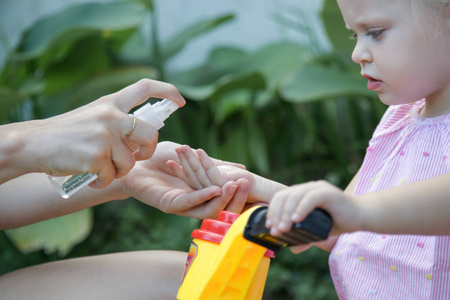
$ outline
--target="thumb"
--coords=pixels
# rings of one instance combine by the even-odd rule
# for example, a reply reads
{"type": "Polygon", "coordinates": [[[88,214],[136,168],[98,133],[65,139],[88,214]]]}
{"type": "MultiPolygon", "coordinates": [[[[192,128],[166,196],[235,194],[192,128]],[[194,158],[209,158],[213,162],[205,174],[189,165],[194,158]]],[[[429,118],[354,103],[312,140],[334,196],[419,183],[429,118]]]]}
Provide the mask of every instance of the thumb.
{"type": "Polygon", "coordinates": [[[126,113],[130,111],[134,107],[140,105],[148,99],[152,97],[163,99],[166,98],[176,103],[180,107],[184,106],[186,102],[175,87],[171,84],[159,81],[147,79],[143,79],[133,84],[128,86],[113,94],[113,103],[122,111],[126,113]]]}

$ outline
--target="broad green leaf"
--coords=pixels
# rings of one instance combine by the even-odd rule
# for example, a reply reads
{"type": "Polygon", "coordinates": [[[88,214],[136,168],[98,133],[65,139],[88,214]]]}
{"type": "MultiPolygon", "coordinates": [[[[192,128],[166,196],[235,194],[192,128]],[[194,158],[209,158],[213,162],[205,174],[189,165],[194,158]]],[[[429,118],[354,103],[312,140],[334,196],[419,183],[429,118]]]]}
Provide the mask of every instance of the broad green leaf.
{"type": "Polygon", "coordinates": [[[151,61],[152,57],[151,48],[149,44],[146,40],[142,31],[136,30],[128,39],[122,47],[117,54],[121,62],[131,64],[146,64],[151,61]]]}
{"type": "Polygon", "coordinates": [[[213,50],[209,56],[205,64],[199,67],[187,71],[171,74],[169,81],[173,83],[178,87],[179,85],[188,86],[207,86],[212,85],[222,77],[228,75],[239,73],[242,62],[248,58],[248,54],[241,49],[226,47],[220,47],[213,50]]]}
{"type": "Polygon", "coordinates": [[[286,100],[290,102],[306,102],[338,97],[345,96],[366,96],[370,97],[377,96],[374,92],[368,90],[366,86],[367,81],[360,76],[356,75],[352,72],[347,71],[311,63],[304,65],[285,80],[281,86],[280,91],[281,96],[286,100]]]}
{"type": "Polygon", "coordinates": [[[241,62],[247,58],[249,54],[242,49],[234,47],[228,46],[221,46],[212,50],[208,58],[207,63],[211,68],[219,70],[222,72],[227,72],[231,73],[236,72],[236,69],[241,67],[241,62]]]}
{"type": "Polygon", "coordinates": [[[241,63],[243,70],[262,73],[266,81],[266,88],[263,93],[260,93],[257,98],[257,106],[265,106],[277,93],[278,87],[283,78],[301,65],[304,61],[305,49],[300,45],[295,43],[285,42],[270,44],[250,55],[246,60],[241,63]]]}
{"type": "Polygon", "coordinates": [[[24,96],[17,93],[10,89],[6,87],[0,87],[0,124],[3,124],[8,116],[9,112],[15,107],[21,103],[24,99],[24,96]]]}
{"type": "Polygon", "coordinates": [[[138,3],[143,6],[145,7],[150,11],[154,11],[154,5],[153,0],[127,0],[133,2],[138,3]]]}
{"type": "Polygon", "coordinates": [[[7,235],[18,249],[25,253],[41,250],[48,254],[56,252],[61,256],[65,256],[74,246],[82,241],[88,236],[92,229],[93,219],[91,209],[87,209],[69,215],[47,220],[19,228],[6,231],[7,235]]]}
{"type": "MultiPolygon", "coordinates": [[[[173,76],[170,80],[172,82],[184,92],[195,90],[195,93],[189,93],[194,99],[201,100],[209,97],[217,87],[218,82],[227,78],[244,78],[256,73],[260,74],[265,83],[265,88],[257,95],[257,105],[261,106],[267,103],[277,92],[279,84],[284,77],[300,66],[304,59],[304,49],[298,44],[286,42],[282,42],[266,46],[254,53],[246,53],[241,50],[233,48],[220,48],[213,51],[205,65],[199,68],[173,76]]],[[[250,80],[247,88],[245,82],[242,82],[242,88],[254,89],[250,80]]]]}
{"type": "Polygon", "coordinates": [[[339,8],[337,4],[336,0],[324,0],[321,15],[324,25],[326,31],[329,39],[333,46],[335,52],[339,54],[343,59],[350,60],[353,49],[356,43],[350,39],[351,32],[346,29],[345,23],[342,16],[339,8]]]}
{"type": "Polygon", "coordinates": [[[140,5],[129,2],[113,2],[109,3],[88,3],[70,7],[62,12],[50,16],[40,20],[29,29],[25,33],[18,52],[18,57],[28,59],[36,57],[42,54],[50,48],[65,43],[77,41],[94,32],[99,32],[118,31],[133,28],[138,28],[142,23],[145,16],[145,9],[140,5]]]}
{"type": "Polygon", "coordinates": [[[200,86],[192,86],[181,83],[174,82],[175,86],[179,89],[181,93],[191,99],[195,100],[218,99],[225,94],[232,91],[241,89],[258,90],[265,88],[265,83],[264,79],[262,75],[258,73],[249,73],[251,74],[235,75],[231,75],[225,76],[214,82],[212,84],[200,86]]]}
{"type": "Polygon", "coordinates": [[[268,174],[269,170],[269,159],[266,142],[266,138],[264,132],[258,126],[253,118],[249,118],[248,123],[248,139],[247,143],[249,148],[248,150],[250,154],[250,158],[253,163],[256,167],[259,173],[264,174],[268,174]]]}
{"type": "Polygon", "coordinates": [[[46,71],[43,78],[45,86],[44,94],[53,94],[62,90],[70,88],[81,81],[94,75],[103,72],[108,69],[110,62],[103,42],[98,36],[94,35],[94,36],[84,39],[79,43],[75,44],[71,50],[63,60],[50,66],[46,71]],[[85,54],[89,52],[89,56],[85,54]]]}
{"type": "Polygon", "coordinates": [[[251,102],[252,91],[247,89],[242,89],[244,90],[239,90],[231,92],[223,96],[217,103],[213,108],[215,112],[214,116],[215,120],[215,124],[221,124],[231,115],[250,106],[251,102]]]}
{"type": "Polygon", "coordinates": [[[95,77],[90,78],[71,88],[57,94],[48,97],[44,97],[40,100],[43,110],[46,114],[44,117],[48,117],[68,111],[93,101],[105,95],[113,93],[123,88],[144,78],[155,78],[156,74],[155,70],[151,68],[140,66],[129,67],[112,70],[108,72],[95,77]]]}
{"type": "Polygon", "coordinates": [[[241,163],[248,166],[249,160],[248,154],[249,152],[247,146],[248,138],[245,132],[245,128],[240,127],[233,130],[229,132],[225,138],[225,141],[220,142],[219,151],[219,158],[224,160],[241,163]]]}
{"type": "Polygon", "coordinates": [[[234,14],[224,14],[224,15],[200,21],[194,24],[183,30],[171,38],[165,43],[162,46],[162,51],[163,55],[166,60],[180,52],[184,48],[186,44],[194,38],[198,36],[208,32],[234,19],[234,14]]]}

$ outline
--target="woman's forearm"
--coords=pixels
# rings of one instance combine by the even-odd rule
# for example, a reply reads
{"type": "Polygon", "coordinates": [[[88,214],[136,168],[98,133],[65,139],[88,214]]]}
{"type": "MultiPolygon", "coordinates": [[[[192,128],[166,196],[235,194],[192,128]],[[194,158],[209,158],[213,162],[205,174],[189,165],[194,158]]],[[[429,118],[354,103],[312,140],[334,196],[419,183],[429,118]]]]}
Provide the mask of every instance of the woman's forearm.
{"type": "Polygon", "coordinates": [[[46,174],[40,173],[31,173],[8,181],[0,185],[0,229],[9,229],[18,227],[51,218],[71,213],[106,202],[116,199],[123,199],[127,197],[120,193],[115,188],[115,183],[106,189],[95,189],[87,187],[67,199],[63,199],[56,191],[48,179],[46,174]]]}
{"type": "Polygon", "coordinates": [[[28,155],[24,152],[26,141],[26,130],[20,130],[25,126],[26,122],[22,123],[14,123],[0,126],[0,141],[1,139],[0,148],[0,184],[29,172],[33,172],[32,167],[27,161],[28,155]]]}

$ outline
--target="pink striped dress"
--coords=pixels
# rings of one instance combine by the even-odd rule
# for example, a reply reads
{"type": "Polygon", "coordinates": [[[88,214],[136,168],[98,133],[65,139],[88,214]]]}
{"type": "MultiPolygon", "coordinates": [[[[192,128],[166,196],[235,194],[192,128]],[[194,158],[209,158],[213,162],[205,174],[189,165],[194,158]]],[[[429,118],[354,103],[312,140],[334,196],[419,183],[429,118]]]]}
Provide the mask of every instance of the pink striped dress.
{"type": "MultiPolygon", "coordinates": [[[[340,300],[369,299],[385,300],[404,299],[434,299],[450,299],[450,236],[385,235],[368,232],[358,232],[341,235],[329,257],[330,272],[340,300]]],[[[422,99],[414,103],[389,107],[375,131],[368,148],[361,170],[355,193],[358,195],[402,185],[440,175],[450,173],[450,114],[433,118],[422,118],[419,114],[425,103],[422,99]]],[[[423,201],[433,201],[433,199],[423,199],[423,201]]]]}

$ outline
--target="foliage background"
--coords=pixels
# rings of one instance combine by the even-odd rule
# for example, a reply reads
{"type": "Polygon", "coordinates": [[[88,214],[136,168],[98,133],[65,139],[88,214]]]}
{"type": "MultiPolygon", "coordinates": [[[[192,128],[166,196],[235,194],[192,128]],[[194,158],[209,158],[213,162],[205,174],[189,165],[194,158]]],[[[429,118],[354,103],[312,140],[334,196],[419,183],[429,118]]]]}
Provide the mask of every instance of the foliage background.
{"type": "MultiPolygon", "coordinates": [[[[47,117],[67,111],[119,89],[144,77],[167,81],[176,85],[188,102],[187,106],[172,116],[160,133],[160,140],[169,140],[205,149],[212,156],[245,164],[249,170],[288,185],[311,180],[326,179],[344,189],[361,164],[368,139],[385,109],[365,87],[365,81],[359,77],[359,67],[349,60],[352,46],[334,0],[325,0],[321,16],[333,47],[331,52],[321,50],[308,25],[308,17],[300,10],[292,10],[291,15],[277,15],[278,21],[309,36],[308,43],[281,42],[268,45],[251,53],[235,47],[216,47],[205,64],[183,72],[172,73],[167,70],[167,63],[193,39],[232,21],[235,16],[227,14],[193,24],[163,43],[159,40],[157,23],[158,11],[151,0],[137,0],[108,3],[91,3],[75,6],[37,22],[25,32],[17,49],[12,49],[0,76],[0,122],[5,123],[47,117]],[[138,29],[146,19],[150,19],[150,44],[138,29]]],[[[201,221],[162,213],[135,200],[131,199],[101,205],[72,218],[51,220],[65,225],[69,239],[63,240],[54,231],[54,222],[28,228],[27,236],[20,231],[0,232],[0,274],[31,265],[67,258],[123,251],[157,249],[188,250],[191,231],[200,225],[201,221]],[[87,226],[74,226],[80,222],[87,226]]],[[[336,299],[327,265],[327,253],[314,248],[295,256],[285,249],[273,260],[266,285],[264,299],[336,299]]]]}

